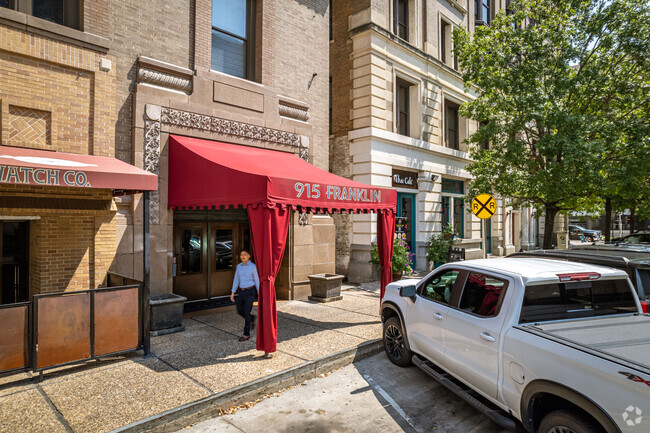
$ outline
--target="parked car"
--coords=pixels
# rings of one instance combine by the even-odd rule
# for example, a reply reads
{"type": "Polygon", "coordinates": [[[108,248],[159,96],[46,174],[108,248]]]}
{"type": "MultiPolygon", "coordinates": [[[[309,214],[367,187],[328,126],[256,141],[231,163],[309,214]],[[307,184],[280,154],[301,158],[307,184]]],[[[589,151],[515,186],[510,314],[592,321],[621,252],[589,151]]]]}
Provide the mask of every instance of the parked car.
{"type": "Polygon", "coordinates": [[[613,268],[555,260],[528,258],[499,258],[448,263],[438,268],[421,280],[401,280],[388,285],[381,306],[384,346],[388,358],[399,367],[413,363],[504,428],[524,430],[533,433],[633,433],[650,431],[648,387],[650,383],[650,316],[642,314],[638,299],[625,272],[613,268]]]}
{"type": "Polygon", "coordinates": [[[625,236],[612,239],[611,243],[621,244],[619,243],[642,244],[650,244],[650,231],[647,231],[639,231],[625,236]]]}
{"type": "Polygon", "coordinates": [[[529,258],[534,257],[554,259],[593,264],[612,267],[625,271],[629,277],[638,294],[644,312],[648,312],[648,304],[650,300],[650,246],[632,245],[608,245],[584,245],[572,246],[566,250],[535,250],[513,253],[508,257],[518,257],[529,258]]]}
{"type": "Polygon", "coordinates": [[[575,225],[569,225],[569,238],[574,239],[581,240],[589,242],[594,242],[602,239],[602,233],[598,230],[593,230],[587,229],[581,226],[575,225]]]}

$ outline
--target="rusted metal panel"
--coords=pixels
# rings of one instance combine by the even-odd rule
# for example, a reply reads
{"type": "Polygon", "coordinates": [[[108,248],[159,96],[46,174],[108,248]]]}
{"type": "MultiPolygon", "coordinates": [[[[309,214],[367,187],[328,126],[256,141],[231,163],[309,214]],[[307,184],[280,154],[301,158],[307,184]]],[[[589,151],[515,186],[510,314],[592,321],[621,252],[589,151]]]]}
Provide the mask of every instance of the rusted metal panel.
{"type": "Polygon", "coordinates": [[[90,293],[85,292],[80,294],[73,293],[60,296],[35,298],[37,319],[37,369],[89,358],[91,353],[90,293]]]}
{"type": "Polygon", "coordinates": [[[95,298],[94,303],[95,311],[94,315],[95,325],[95,356],[107,354],[137,348],[139,343],[138,326],[139,315],[138,292],[138,287],[128,289],[112,291],[99,291],[94,294],[95,298]]]}
{"type": "Polygon", "coordinates": [[[28,363],[29,323],[29,309],[26,304],[21,306],[4,308],[0,309],[0,324],[2,324],[2,330],[0,333],[0,371],[12,370],[26,367],[28,363]]]}

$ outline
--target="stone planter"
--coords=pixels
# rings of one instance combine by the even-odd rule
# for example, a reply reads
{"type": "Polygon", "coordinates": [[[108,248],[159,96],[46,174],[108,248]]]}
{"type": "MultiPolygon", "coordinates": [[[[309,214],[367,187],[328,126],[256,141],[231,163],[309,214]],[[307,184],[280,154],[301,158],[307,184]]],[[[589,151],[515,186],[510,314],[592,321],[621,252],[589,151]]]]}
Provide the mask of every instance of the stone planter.
{"type": "Polygon", "coordinates": [[[183,306],[187,298],[174,294],[164,294],[155,296],[150,299],[151,313],[150,321],[151,329],[151,335],[155,336],[184,331],[184,327],[182,323],[183,306]]]}
{"type": "Polygon", "coordinates": [[[307,298],[310,300],[320,302],[330,302],[342,299],[340,294],[342,281],[344,277],[343,275],[325,273],[321,274],[309,275],[311,290],[312,295],[307,298]]]}

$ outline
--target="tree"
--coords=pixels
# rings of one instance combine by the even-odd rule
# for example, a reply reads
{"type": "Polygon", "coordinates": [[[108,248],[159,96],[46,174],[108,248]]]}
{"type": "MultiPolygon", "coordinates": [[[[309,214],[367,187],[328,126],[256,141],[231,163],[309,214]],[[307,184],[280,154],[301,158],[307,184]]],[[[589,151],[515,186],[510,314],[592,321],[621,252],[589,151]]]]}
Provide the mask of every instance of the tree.
{"type": "Polygon", "coordinates": [[[514,205],[531,204],[545,211],[544,248],[551,248],[554,218],[561,211],[585,209],[587,205],[621,189],[620,181],[634,166],[620,157],[625,148],[649,145],[647,140],[637,141],[646,134],[648,118],[640,115],[649,101],[650,71],[647,54],[650,50],[650,4],[636,0],[512,0],[508,14],[500,12],[489,26],[478,26],[473,35],[461,28],[454,32],[455,47],[466,88],[476,94],[475,99],[463,105],[460,113],[483,124],[470,138],[472,162],[467,168],[475,176],[469,192],[493,192],[507,198],[514,205]],[[483,142],[490,142],[489,149],[480,149],[483,142]]]}

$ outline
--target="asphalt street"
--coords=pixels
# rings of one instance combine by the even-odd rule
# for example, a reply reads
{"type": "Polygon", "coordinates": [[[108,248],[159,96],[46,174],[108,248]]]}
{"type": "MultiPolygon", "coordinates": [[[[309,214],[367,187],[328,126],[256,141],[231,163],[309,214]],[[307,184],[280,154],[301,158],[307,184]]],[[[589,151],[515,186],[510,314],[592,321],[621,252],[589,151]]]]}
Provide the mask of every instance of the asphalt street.
{"type": "Polygon", "coordinates": [[[452,394],[416,367],[400,368],[389,362],[384,352],[362,361],[342,368],[323,377],[316,378],[252,404],[250,408],[243,409],[190,426],[180,431],[196,433],[217,432],[235,433],[280,432],[342,433],[353,432],[395,432],[506,433],[483,415],[452,394]]]}

